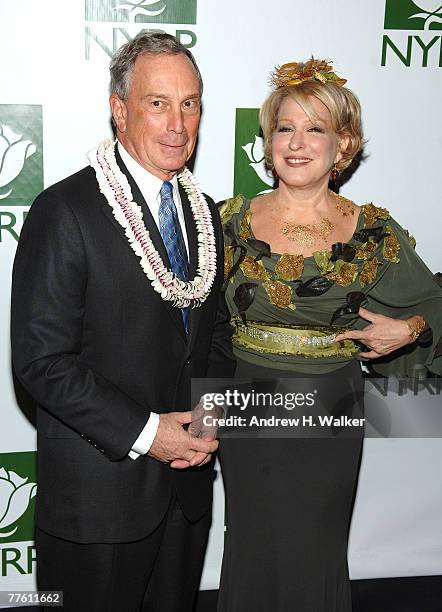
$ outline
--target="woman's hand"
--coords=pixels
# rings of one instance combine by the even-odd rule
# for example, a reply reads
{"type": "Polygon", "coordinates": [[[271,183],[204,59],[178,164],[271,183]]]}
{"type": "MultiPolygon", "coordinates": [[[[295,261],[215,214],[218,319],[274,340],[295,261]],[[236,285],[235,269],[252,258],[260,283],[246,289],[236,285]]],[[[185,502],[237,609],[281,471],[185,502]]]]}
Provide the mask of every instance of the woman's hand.
{"type": "Polygon", "coordinates": [[[407,322],[414,321],[415,317],[407,320],[396,319],[379,314],[374,313],[362,307],[359,310],[359,316],[370,322],[370,324],[362,330],[354,330],[337,335],[336,341],[349,339],[356,340],[361,342],[370,349],[368,352],[361,352],[358,356],[370,359],[375,359],[389,354],[413,342],[407,322]]]}

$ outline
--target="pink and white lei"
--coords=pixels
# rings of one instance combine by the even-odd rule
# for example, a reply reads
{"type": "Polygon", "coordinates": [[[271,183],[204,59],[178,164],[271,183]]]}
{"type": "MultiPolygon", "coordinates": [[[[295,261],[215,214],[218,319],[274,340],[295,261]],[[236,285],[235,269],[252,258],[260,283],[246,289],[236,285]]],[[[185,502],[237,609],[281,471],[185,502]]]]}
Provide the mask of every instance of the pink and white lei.
{"type": "Polygon", "coordinates": [[[216,246],[211,214],[207,203],[192,173],[186,167],[178,176],[178,180],[188,196],[198,235],[198,263],[195,278],[191,281],[181,281],[170,269],[166,268],[150,237],[143,220],[141,207],[133,200],[130,186],[126,177],[118,167],[115,157],[115,142],[107,138],[87,154],[89,161],[95,171],[100,190],[106,198],[112,209],[114,217],[124,229],[131,247],[140,260],[140,264],[155,291],[159,293],[164,300],[169,301],[176,307],[198,307],[205,301],[209,294],[216,275],[216,246]]]}

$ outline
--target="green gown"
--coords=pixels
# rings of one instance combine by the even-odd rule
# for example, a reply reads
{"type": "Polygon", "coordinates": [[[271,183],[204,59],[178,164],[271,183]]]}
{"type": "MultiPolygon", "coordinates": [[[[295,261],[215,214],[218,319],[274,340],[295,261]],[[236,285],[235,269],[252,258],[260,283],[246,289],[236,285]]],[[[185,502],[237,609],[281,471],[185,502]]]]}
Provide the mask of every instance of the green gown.
{"type": "MultiPolygon", "coordinates": [[[[226,494],[227,527],[218,608],[219,612],[295,612],[352,612],[347,563],[347,539],[359,467],[362,439],[252,439],[224,437],[220,442],[220,455],[226,494]]],[[[442,375],[442,356],[435,353],[442,332],[442,292],[429,270],[414,250],[414,241],[389,214],[387,210],[369,204],[362,207],[353,238],[348,244],[355,250],[352,261],[332,257],[330,251],[320,251],[309,257],[269,254],[252,234],[250,201],[238,195],[219,207],[225,233],[225,273],[232,276],[227,280],[226,299],[236,329],[241,327],[242,316],[249,323],[330,328],[333,315],[339,312],[343,315],[333,321],[333,326],[346,329],[362,329],[369,323],[346,309],[349,293],[363,293],[363,306],[370,311],[401,319],[420,313],[432,329],[434,338],[423,346],[415,343],[390,356],[370,362],[380,375],[416,376],[426,370],[442,375]],[[252,284],[252,302],[244,310],[244,301],[238,308],[238,286],[252,284]],[[320,277],[319,285],[329,287],[323,294],[301,295],[313,277],[320,277]],[[242,264],[234,266],[242,252],[242,264]]],[[[364,388],[355,346],[329,347],[316,355],[280,354],[258,347],[245,334],[234,334],[234,350],[238,363],[237,377],[257,379],[307,376],[332,397],[338,387],[351,383],[354,393],[348,404],[356,403],[364,388]]]]}

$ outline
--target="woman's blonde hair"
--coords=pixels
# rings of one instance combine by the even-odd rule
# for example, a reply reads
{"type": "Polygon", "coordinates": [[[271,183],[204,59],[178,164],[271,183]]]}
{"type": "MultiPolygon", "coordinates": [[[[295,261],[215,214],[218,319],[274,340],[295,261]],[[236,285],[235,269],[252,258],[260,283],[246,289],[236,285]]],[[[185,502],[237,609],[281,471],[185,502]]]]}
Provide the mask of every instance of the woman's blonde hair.
{"type": "Polygon", "coordinates": [[[362,148],[364,143],[361,119],[361,110],[359,101],[353,92],[347,88],[331,82],[325,83],[307,80],[298,84],[277,88],[265,101],[260,112],[260,122],[264,138],[264,148],[266,164],[273,170],[273,161],[271,151],[273,134],[276,128],[279,110],[283,100],[289,97],[299,104],[302,109],[313,122],[318,118],[311,101],[312,96],[323,103],[330,112],[332,128],[340,138],[348,138],[348,143],[345,149],[341,149],[342,159],[335,165],[340,171],[348,167],[355,156],[362,148]]]}

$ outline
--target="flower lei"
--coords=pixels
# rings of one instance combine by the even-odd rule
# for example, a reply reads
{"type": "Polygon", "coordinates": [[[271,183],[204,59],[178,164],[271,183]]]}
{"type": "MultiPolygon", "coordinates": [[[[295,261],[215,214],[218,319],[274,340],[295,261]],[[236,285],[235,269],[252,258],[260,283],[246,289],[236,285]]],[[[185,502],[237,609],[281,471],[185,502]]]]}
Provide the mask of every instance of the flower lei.
{"type": "Polygon", "coordinates": [[[106,198],[117,221],[123,228],[133,251],[140,259],[140,264],[155,291],[160,294],[163,300],[172,302],[173,306],[180,308],[200,306],[208,297],[216,275],[216,245],[210,209],[191,172],[186,167],[178,176],[178,180],[188,196],[198,235],[198,263],[195,278],[191,281],[182,281],[170,269],[166,268],[150,237],[143,220],[141,207],[133,201],[130,187],[127,178],[117,165],[115,157],[115,141],[106,139],[88,153],[89,162],[95,171],[100,190],[106,198]]]}

